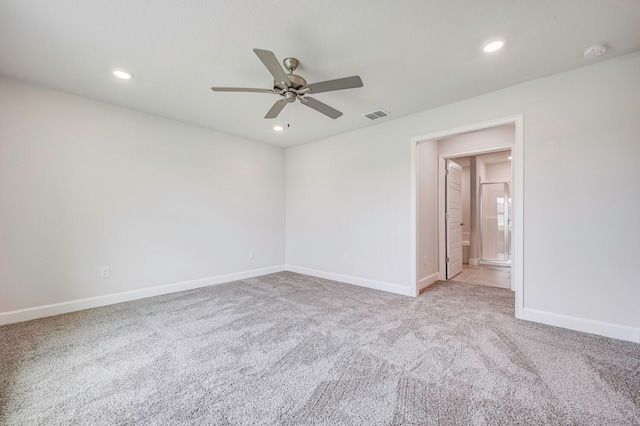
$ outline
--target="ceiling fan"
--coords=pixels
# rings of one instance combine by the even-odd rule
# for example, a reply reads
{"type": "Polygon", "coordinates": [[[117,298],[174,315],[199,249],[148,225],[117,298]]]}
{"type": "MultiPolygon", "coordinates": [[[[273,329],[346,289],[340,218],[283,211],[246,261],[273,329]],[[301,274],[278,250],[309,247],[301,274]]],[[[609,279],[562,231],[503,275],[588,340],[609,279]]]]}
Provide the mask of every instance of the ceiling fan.
{"type": "Polygon", "coordinates": [[[333,119],[340,117],[343,113],[307,95],[325,92],[362,87],[363,83],[359,76],[354,76],[308,84],[305,79],[293,73],[298,66],[299,61],[291,57],[284,59],[283,63],[288,73],[283,70],[275,56],[271,51],[258,49],[253,50],[274,78],[274,89],[226,87],[210,87],[214,92],[250,92],[276,94],[282,96],[271,108],[265,116],[266,120],[276,118],[286,105],[293,102],[297,99],[304,105],[313,109],[333,119]]]}

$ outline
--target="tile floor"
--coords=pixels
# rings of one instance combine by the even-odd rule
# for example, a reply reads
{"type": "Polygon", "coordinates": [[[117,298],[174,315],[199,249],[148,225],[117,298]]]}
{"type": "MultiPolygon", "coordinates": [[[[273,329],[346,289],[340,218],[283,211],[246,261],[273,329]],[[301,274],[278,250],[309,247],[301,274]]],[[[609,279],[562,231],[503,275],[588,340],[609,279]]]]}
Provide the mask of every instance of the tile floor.
{"type": "Polygon", "coordinates": [[[452,279],[454,281],[464,282],[474,284],[504,288],[511,288],[511,270],[510,266],[482,265],[465,265],[463,267],[463,271],[452,279]]]}

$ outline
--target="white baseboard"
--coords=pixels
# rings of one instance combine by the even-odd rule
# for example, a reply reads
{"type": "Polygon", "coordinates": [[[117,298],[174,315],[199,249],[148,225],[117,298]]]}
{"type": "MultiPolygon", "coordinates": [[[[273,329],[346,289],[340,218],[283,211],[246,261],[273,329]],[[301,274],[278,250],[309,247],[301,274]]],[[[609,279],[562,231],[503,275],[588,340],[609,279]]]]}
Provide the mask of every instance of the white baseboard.
{"type": "Polygon", "coordinates": [[[435,273],[430,275],[419,280],[418,285],[418,291],[420,291],[428,287],[439,280],[439,273],[437,272],[435,273]]]}
{"type": "Polygon", "coordinates": [[[284,265],[269,267],[188,281],[123,292],[76,300],[0,313],[0,325],[19,322],[103,306],[172,293],[238,280],[284,271],[284,265]]]}
{"type": "Polygon", "coordinates": [[[469,260],[469,264],[475,266],[479,265],[480,258],[470,258],[469,260]]]}
{"type": "Polygon", "coordinates": [[[356,285],[369,288],[407,296],[413,296],[411,288],[390,283],[378,281],[357,277],[333,273],[309,268],[292,265],[286,265],[285,267],[287,271],[289,271],[312,276],[356,285]]]}
{"type": "Polygon", "coordinates": [[[524,307],[523,312],[522,319],[554,326],[603,336],[636,343],[640,343],[640,328],[616,324],[594,320],[543,311],[528,308],[524,307]]]}

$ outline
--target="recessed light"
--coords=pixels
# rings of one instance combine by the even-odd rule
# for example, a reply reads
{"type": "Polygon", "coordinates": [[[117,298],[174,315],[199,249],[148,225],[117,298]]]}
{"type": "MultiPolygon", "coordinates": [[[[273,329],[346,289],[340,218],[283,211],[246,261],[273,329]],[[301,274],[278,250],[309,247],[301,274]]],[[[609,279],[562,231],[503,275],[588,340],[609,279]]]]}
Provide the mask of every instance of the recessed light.
{"type": "Polygon", "coordinates": [[[504,47],[505,41],[502,39],[492,39],[494,40],[490,40],[484,44],[483,49],[484,53],[491,53],[495,52],[499,50],[504,47]]]}
{"type": "Polygon", "coordinates": [[[279,132],[283,130],[283,127],[278,125],[277,125],[273,127],[273,131],[274,130],[279,132]]]}
{"type": "Polygon", "coordinates": [[[119,70],[113,70],[113,75],[119,78],[124,80],[128,80],[132,78],[134,76],[131,73],[124,70],[117,69],[119,70]]]}

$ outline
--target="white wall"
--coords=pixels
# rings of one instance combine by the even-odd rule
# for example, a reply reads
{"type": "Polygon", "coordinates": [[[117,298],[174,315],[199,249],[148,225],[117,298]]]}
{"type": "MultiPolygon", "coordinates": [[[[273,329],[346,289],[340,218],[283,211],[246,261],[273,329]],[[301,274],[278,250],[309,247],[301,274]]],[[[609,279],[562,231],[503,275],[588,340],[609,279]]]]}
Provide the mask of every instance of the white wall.
{"type": "Polygon", "coordinates": [[[4,312],[147,288],[162,285],[239,273],[284,265],[284,153],[281,149],[79,97],[0,78],[0,312],[4,312]],[[99,275],[101,266],[110,266],[111,277],[103,280],[99,275]],[[255,250],[255,259],[249,259],[249,250],[255,250]]]}
{"type": "Polygon", "coordinates": [[[503,162],[492,163],[486,164],[486,177],[482,180],[486,182],[497,181],[511,181],[512,176],[511,169],[511,161],[507,161],[503,162]]]}
{"type": "Polygon", "coordinates": [[[396,217],[399,206],[408,203],[409,189],[403,185],[408,178],[406,144],[379,144],[365,138],[350,139],[348,147],[340,146],[341,138],[330,139],[320,143],[305,144],[298,149],[286,150],[286,163],[287,268],[300,272],[320,274],[316,271],[325,271],[333,274],[322,276],[357,283],[348,277],[357,277],[377,288],[383,288],[385,283],[394,291],[409,293],[409,288],[397,277],[402,276],[406,282],[417,272],[408,270],[405,257],[408,253],[408,209],[403,220],[387,220],[396,217]],[[349,262],[343,261],[346,253],[349,257],[349,262]],[[405,238],[396,238],[401,233],[405,238]],[[376,258],[385,260],[376,263],[376,258]]]}
{"type": "Polygon", "coordinates": [[[640,166],[640,53],[631,55],[515,86],[499,91],[286,150],[287,214],[287,264],[384,282],[410,290],[415,274],[412,267],[411,202],[411,159],[410,138],[520,113],[524,113],[524,307],[543,316],[586,322],[593,321],[640,328],[640,288],[633,265],[640,252],[640,166]],[[354,262],[346,264],[341,258],[346,249],[354,262]],[[623,232],[616,232],[613,221],[625,224],[623,232]]]}
{"type": "Polygon", "coordinates": [[[438,157],[438,148],[436,143],[424,143],[417,146],[418,166],[417,200],[418,206],[417,224],[418,240],[417,255],[420,286],[422,288],[436,281],[439,268],[438,263],[438,157]]]}

